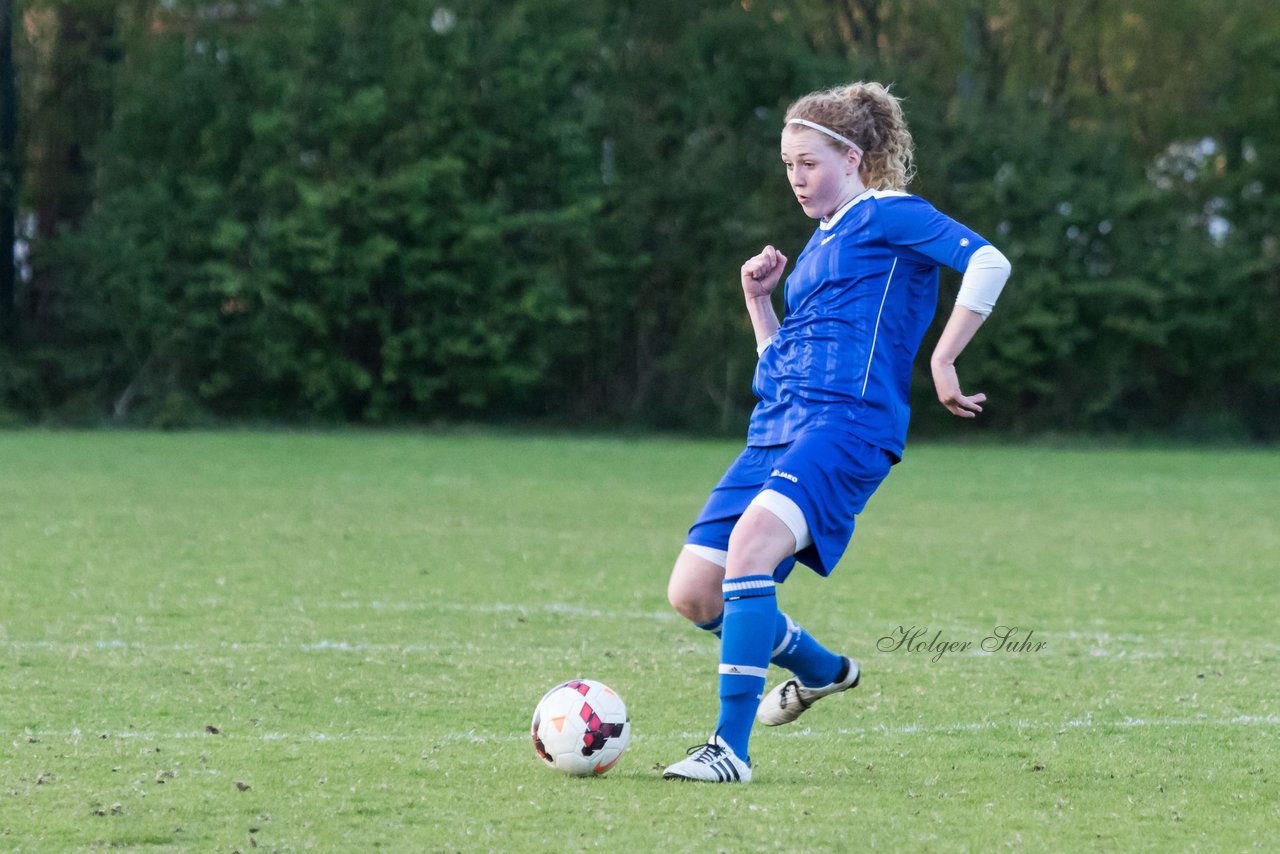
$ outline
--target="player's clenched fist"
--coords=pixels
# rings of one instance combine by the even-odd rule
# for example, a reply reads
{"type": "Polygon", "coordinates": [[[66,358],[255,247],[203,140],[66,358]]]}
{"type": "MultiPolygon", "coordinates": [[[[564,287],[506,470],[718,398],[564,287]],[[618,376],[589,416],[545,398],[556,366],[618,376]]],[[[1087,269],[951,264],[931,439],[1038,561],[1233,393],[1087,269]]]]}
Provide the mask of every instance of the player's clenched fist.
{"type": "Polygon", "coordinates": [[[780,252],[769,244],[757,255],[751,258],[742,265],[741,272],[742,286],[747,297],[769,296],[777,286],[788,259],[780,252]]]}

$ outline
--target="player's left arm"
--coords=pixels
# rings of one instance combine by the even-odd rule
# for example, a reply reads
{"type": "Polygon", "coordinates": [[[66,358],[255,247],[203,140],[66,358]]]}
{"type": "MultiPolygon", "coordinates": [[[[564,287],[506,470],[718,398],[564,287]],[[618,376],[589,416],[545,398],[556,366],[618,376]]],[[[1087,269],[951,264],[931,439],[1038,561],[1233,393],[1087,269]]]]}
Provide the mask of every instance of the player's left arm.
{"type": "Polygon", "coordinates": [[[969,258],[955,306],[931,357],[931,370],[939,401],[950,411],[959,417],[972,418],[982,411],[982,404],[987,399],[985,394],[966,395],[962,392],[954,363],[990,313],[1011,273],[1011,265],[1004,255],[990,245],[984,245],[974,252],[969,258]]]}
{"type": "Polygon", "coordinates": [[[958,417],[973,418],[982,410],[985,394],[965,395],[961,390],[955,367],[956,360],[989,314],[1010,275],[1011,267],[1006,257],[977,233],[947,216],[919,197],[905,195],[885,200],[880,208],[886,240],[892,245],[913,254],[920,260],[964,271],[956,305],[931,358],[931,368],[939,401],[958,417]]]}

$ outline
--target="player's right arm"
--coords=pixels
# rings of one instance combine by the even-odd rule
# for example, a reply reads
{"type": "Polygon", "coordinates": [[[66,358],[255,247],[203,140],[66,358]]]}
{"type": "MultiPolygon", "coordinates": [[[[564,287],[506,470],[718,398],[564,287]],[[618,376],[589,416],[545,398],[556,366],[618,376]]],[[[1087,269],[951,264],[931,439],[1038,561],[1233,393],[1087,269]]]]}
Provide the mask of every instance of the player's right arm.
{"type": "Polygon", "coordinates": [[[761,252],[744,263],[741,269],[741,281],[748,312],[755,334],[758,351],[762,352],[775,335],[780,325],[772,300],[772,295],[778,284],[788,259],[773,246],[767,245],[761,252]]]}

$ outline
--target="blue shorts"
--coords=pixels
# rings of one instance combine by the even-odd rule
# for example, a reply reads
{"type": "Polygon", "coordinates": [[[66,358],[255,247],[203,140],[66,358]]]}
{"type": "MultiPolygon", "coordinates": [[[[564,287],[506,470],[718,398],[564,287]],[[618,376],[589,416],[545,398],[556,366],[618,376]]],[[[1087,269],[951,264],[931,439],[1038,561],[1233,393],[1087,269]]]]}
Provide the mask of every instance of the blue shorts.
{"type": "Polygon", "coordinates": [[[828,576],[844,554],[854,530],[856,518],[897,459],[890,453],[840,429],[812,428],[789,444],[763,447],[747,447],[732,464],[712,492],[689,533],[685,543],[727,551],[731,530],[758,493],[768,488],[791,499],[802,511],[814,542],[783,562],[772,573],[779,583],[789,575],[797,559],[822,576],[828,576]]]}

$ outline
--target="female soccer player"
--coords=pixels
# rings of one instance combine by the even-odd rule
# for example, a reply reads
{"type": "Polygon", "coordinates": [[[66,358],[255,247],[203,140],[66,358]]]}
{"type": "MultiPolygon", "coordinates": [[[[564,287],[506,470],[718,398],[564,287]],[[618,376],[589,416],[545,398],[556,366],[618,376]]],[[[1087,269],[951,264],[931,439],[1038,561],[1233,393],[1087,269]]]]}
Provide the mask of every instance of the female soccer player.
{"type": "Polygon", "coordinates": [[[1007,259],[983,238],[904,190],[913,175],[913,143],[898,99],[879,83],[857,83],[804,96],[787,110],[780,153],[793,193],[806,215],[820,222],[785,282],[786,319],[780,323],[770,300],[789,259],[770,245],[741,267],[741,281],[760,356],[753,388],[759,400],[750,420],[746,447],[714,489],[691,530],[670,578],[668,597],[675,609],[702,629],[722,636],[719,675],[720,714],[714,735],[664,772],[665,778],[720,782],[750,782],[749,736],[754,719],[771,726],[792,722],[819,699],[858,685],[859,663],[827,650],[777,607],[775,588],[799,560],[824,577],[837,565],[852,536],[857,515],[903,453],[909,412],[908,397],[913,361],[936,309],[939,265],[964,272],[956,305],[931,357],[932,374],[939,402],[958,417],[974,418],[987,397],[962,393],[954,363],[994,305],[1011,271],[1007,259]],[[761,699],[770,661],[794,674],[761,699]]]}

